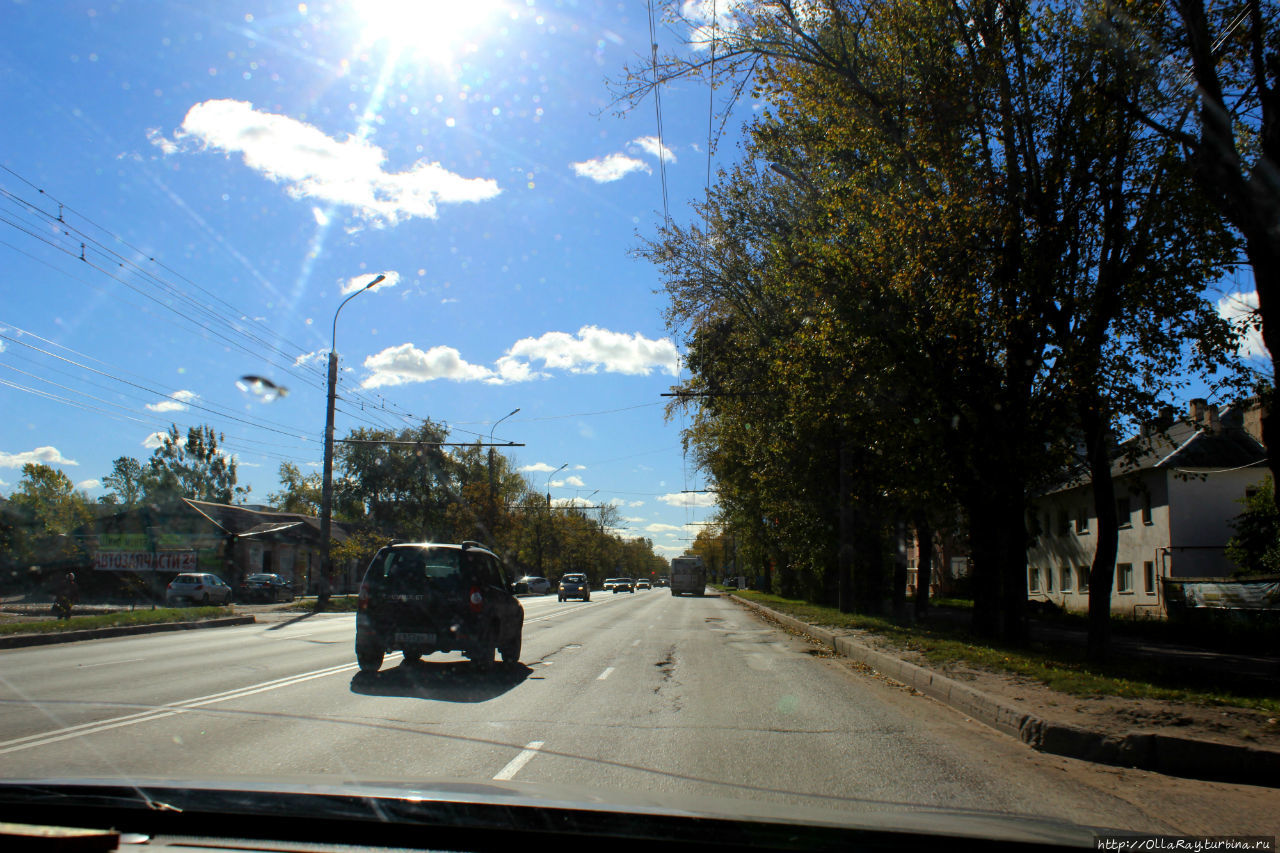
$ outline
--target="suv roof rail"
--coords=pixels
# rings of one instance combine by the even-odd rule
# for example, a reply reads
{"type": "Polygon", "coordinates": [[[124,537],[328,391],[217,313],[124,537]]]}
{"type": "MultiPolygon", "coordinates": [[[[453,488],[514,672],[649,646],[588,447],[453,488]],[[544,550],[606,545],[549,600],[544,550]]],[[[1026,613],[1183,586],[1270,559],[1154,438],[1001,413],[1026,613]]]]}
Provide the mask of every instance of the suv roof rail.
{"type": "Polygon", "coordinates": [[[464,540],[461,544],[461,546],[464,550],[472,548],[482,548],[486,547],[480,542],[473,540],[464,540]]]}

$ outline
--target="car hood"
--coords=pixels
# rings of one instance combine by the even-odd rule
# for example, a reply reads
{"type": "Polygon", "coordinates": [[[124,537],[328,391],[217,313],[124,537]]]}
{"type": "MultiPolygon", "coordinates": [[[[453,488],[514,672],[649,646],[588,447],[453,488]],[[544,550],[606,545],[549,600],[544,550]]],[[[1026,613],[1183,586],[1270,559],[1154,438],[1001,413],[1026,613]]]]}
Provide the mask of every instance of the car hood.
{"type": "Polygon", "coordinates": [[[464,783],[453,780],[408,783],[311,777],[236,779],[14,779],[0,783],[0,820],[104,828],[152,834],[225,834],[228,816],[237,816],[235,834],[367,844],[371,833],[381,838],[396,828],[428,826],[446,833],[529,833],[762,848],[859,844],[935,843],[944,839],[995,841],[1038,846],[1093,847],[1097,829],[1045,819],[990,812],[908,806],[892,803],[841,800],[837,808],[697,796],[621,793],[517,782],[464,783]],[[246,825],[279,830],[259,833],[245,831],[246,825]]]}

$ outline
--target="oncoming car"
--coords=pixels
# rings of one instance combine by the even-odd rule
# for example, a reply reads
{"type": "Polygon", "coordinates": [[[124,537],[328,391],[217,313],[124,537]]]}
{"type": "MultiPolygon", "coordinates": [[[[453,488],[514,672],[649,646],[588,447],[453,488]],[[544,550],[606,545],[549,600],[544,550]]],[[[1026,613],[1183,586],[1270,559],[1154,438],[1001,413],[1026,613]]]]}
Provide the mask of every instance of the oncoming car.
{"type": "Polygon", "coordinates": [[[606,580],[605,585],[605,589],[609,589],[614,593],[622,592],[635,593],[635,583],[633,579],[623,577],[606,580]]]}
{"type": "Polygon", "coordinates": [[[366,572],[359,591],[356,621],[355,651],[361,672],[378,672],[386,652],[401,651],[406,661],[415,661],[434,652],[462,651],[479,669],[493,665],[495,649],[509,666],[519,662],[524,610],[506,582],[500,558],[477,543],[465,542],[461,544],[416,543],[391,545],[378,550],[366,572]]]}
{"type": "Polygon", "coordinates": [[[579,573],[570,573],[563,576],[560,582],[558,596],[558,600],[562,602],[569,598],[580,598],[584,601],[590,601],[590,584],[586,575],[579,573]]]}

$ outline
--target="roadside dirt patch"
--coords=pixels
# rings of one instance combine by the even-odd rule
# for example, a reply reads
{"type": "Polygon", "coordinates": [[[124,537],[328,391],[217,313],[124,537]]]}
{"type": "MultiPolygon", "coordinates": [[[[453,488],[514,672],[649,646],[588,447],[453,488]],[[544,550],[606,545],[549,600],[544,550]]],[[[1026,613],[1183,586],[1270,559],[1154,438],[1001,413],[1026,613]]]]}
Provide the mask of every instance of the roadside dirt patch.
{"type": "Polygon", "coordinates": [[[1153,732],[1222,743],[1280,750],[1280,715],[1251,709],[1153,699],[1134,699],[1102,695],[1080,696],[1059,692],[1036,680],[959,663],[940,666],[929,661],[920,653],[899,648],[880,636],[864,632],[843,631],[848,635],[867,645],[920,666],[940,673],[1047,720],[1118,736],[1135,732],[1153,732]]]}

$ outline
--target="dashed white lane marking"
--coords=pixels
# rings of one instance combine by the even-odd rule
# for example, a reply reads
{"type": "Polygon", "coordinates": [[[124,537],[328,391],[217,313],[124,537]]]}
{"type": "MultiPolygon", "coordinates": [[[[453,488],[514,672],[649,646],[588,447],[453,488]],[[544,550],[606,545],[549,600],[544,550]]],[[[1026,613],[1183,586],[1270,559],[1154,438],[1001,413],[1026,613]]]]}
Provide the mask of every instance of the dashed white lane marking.
{"type": "Polygon", "coordinates": [[[537,753],[545,745],[543,741],[532,741],[497,774],[492,778],[496,781],[507,781],[512,779],[537,753]]]}
{"type": "Polygon", "coordinates": [[[607,679],[614,670],[614,667],[607,667],[596,679],[602,681],[607,679]]]}
{"type": "Polygon", "coordinates": [[[639,645],[641,641],[640,639],[636,639],[632,644],[632,648],[639,645]]]}

